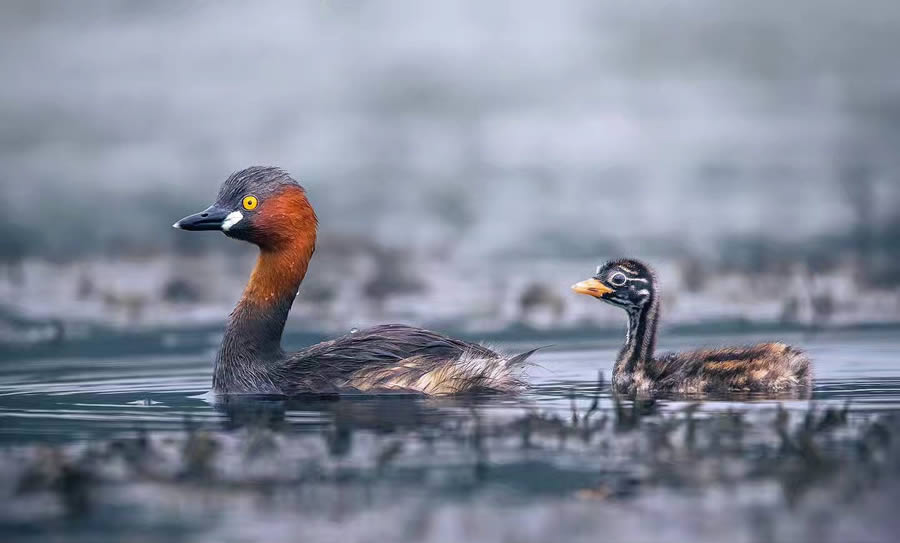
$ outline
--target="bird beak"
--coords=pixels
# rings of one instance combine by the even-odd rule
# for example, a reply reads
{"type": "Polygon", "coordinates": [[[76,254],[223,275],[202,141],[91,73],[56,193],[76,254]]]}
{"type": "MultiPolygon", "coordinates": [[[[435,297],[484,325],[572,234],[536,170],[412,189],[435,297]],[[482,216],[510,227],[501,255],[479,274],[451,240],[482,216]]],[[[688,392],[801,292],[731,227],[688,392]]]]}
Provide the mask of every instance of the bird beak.
{"type": "Polygon", "coordinates": [[[580,282],[573,285],[571,289],[577,293],[588,295],[599,298],[614,291],[597,279],[592,278],[580,282]]]}
{"type": "Polygon", "coordinates": [[[221,230],[225,221],[229,214],[229,211],[221,208],[214,205],[202,212],[193,214],[183,218],[173,225],[174,228],[192,231],[200,231],[221,230]]]}

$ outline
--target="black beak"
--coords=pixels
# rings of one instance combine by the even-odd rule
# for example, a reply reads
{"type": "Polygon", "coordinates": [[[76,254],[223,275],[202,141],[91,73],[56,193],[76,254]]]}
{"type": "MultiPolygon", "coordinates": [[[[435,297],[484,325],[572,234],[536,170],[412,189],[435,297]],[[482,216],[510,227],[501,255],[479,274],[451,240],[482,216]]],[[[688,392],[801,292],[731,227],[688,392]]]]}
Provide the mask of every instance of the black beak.
{"type": "Polygon", "coordinates": [[[184,217],[173,225],[174,228],[190,231],[201,231],[222,230],[222,225],[230,211],[217,207],[214,205],[202,212],[184,217]]]}

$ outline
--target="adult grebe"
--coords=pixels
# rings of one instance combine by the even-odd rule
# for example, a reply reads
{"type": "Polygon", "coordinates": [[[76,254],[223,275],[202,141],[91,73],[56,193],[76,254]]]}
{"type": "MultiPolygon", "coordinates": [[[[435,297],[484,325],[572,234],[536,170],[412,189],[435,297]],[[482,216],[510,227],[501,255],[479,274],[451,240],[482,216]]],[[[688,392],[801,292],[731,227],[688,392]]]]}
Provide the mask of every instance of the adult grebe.
{"type": "Polygon", "coordinates": [[[220,230],[230,237],[256,244],[261,252],[243,295],[228,320],[223,341],[216,358],[213,376],[213,391],[220,393],[298,394],[401,390],[435,395],[480,391],[517,391],[525,385],[520,377],[525,361],[534,351],[510,357],[499,354],[483,346],[448,337],[431,331],[399,324],[380,325],[312,346],[295,353],[285,353],[280,346],[284,325],[315,248],[317,219],[302,187],[283,170],[272,167],[251,167],[233,174],[222,185],[215,203],[205,211],[180,219],[173,227],[190,231],[220,230]]]}
{"type": "Polygon", "coordinates": [[[624,308],[628,314],[628,326],[625,344],[618,356],[613,371],[613,386],[617,391],[626,393],[652,391],[687,393],[736,390],[745,391],[784,391],[811,387],[810,359],[802,352],[782,343],[768,343],[747,347],[737,347],[663,355],[658,357],[654,355],[660,304],[655,275],[651,268],[640,262],[628,259],[612,261],[599,268],[594,277],[576,284],[572,287],[575,292],[592,296],[610,304],[624,308]]]}

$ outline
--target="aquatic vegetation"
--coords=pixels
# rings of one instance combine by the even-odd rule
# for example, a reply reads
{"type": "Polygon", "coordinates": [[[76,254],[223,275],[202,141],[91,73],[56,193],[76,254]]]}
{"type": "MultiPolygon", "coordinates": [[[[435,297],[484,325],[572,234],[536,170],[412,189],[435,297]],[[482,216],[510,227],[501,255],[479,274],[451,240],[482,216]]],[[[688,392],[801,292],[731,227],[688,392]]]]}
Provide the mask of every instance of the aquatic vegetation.
{"type": "Polygon", "coordinates": [[[242,514],[263,523],[269,509],[293,511],[298,525],[341,504],[342,516],[365,516],[367,511],[384,511],[386,523],[398,518],[388,494],[427,497],[418,510],[467,509],[471,499],[481,507],[496,508],[512,499],[526,512],[533,503],[555,504],[589,525],[598,522],[579,503],[616,503],[624,519],[674,492],[678,511],[716,495],[728,514],[721,522],[739,522],[748,499],[773,523],[784,516],[812,524],[823,501],[851,509],[900,490],[900,418],[895,414],[859,414],[841,406],[789,411],[779,406],[763,410],[702,413],[692,404],[674,412],[659,410],[659,401],[614,399],[612,408],[602,408],[599,392],[587,406],[578,407],[574,397],[570,413],[527,408],[519,415],[498,418],[480,410],[477,402],[434,405],[410,399],[385,402],[324,402],[316,406],[332,416],[317,432],[288,432],[283,426],[287,405],[246,404],[229,410],[230,431],[200,429],[187,422],[183,433],[146,433],[99,442],[7,449],[0,452],[0,495],[13,506],[0,513],[0,531],[10,533],[40,518],[46,527],[30,526],[34,534],[49,535],[75,522],[114,523],[110,509],[126,505],[131,515],[173,515],[172,500],[193,513],[228,510],[240,503],[256,504],[242,514]]]}

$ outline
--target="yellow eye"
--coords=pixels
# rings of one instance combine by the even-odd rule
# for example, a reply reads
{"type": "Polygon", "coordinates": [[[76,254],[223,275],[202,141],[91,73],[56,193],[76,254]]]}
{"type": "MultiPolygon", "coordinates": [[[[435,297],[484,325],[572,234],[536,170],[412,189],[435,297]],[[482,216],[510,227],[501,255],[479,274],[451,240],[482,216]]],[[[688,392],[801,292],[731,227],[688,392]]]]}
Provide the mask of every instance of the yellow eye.
{"type": "Polygon", "coordinates": [[[242,202],[244,209],[249,210],[254,210],[258,205],[258,199],[253,196],[245,196],[242,202]]]}

